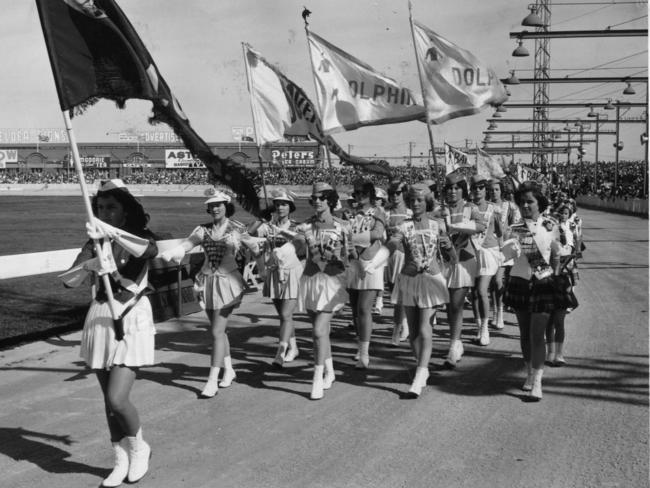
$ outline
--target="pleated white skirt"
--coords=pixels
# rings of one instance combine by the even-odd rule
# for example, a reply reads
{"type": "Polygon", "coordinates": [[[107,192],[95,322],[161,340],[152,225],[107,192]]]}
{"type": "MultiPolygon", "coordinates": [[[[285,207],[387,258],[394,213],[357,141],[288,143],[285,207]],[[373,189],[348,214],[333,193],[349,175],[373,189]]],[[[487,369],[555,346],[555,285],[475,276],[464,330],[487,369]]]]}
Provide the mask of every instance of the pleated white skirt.
{"type": "Polygon", "coordinates": [[[91,369],[108,369],[115,365],[122,365],[132,367],[146,366],[154,364],[155,330],[150,302],[147,297],[142,297],[123,319],[123,323],[125,335],[122,341],[116,341],[110,309],[107,303],[92,302],[86,317],[82,334],[80,355],[91,369]]]}
{"type": "Polygon", "coordinates": [[[391,302],[405,306],[414,306],[420,308],[431,308],[449,302],[449,296],[446,279],[440,272],[434,275],[427,273],[420,273],[415,276],[408,276],[404,274],[399,275],[391,296],[391,302]]]}
{"type": "Polygon", "coordinates": [[[307,276],[303,274],[300,280],[298,299],[298,308],[300,312],[334,312],[343,308],[348,299],[348,294],[346,290],[346,285],[345,272],[332,276],[322,272],[319,272],[312,276],[307,276]]]}

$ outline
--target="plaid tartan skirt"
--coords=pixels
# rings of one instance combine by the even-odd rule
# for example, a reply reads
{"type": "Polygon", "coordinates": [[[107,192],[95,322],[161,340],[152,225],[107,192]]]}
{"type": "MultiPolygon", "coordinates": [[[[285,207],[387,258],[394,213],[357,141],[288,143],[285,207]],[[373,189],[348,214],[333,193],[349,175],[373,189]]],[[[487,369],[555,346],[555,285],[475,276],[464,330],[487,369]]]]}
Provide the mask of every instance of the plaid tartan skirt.
{"type": "Polygon", "coordinates": [[[517,277],[510,277],[504,296],[504,304],[516,310],[522,310],[534,313],[550,313],[558,309],[575,308],[577,305],[577,300],[570,289],[558,288],[556,282],[552,276],[539,280],[535,278],[528,280],[517,277]]]}

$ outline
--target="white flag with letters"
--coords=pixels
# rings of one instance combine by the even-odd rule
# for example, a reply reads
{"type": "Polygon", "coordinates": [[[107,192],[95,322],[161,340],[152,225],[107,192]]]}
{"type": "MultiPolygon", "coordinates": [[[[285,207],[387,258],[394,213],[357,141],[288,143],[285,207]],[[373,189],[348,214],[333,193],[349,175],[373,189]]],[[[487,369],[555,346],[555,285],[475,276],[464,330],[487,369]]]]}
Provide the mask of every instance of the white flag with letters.
{"type": "Polygon", "coordinates": [[[416,52],[422,69],[422,84],[430,121],[436,125],[451,119],[478,113],[486,105],[499,105],[507,99],[505,88],[493,70],[476,58],[472,53],[457,46],[416,21],[413,22],[416,52]]]}
{"type": "Polygon", "coordinates": [[[423,106],[417,103],[411,91],[401,86],[394,80],[376,71],[368,65],[310,31],[308,37],[311,56],[313,73],[316,81],[318,102],[324,131],[329,134],[358,128],[364,126],[398,123],[416,120],[425,121],[425,111],[423,106]]]}

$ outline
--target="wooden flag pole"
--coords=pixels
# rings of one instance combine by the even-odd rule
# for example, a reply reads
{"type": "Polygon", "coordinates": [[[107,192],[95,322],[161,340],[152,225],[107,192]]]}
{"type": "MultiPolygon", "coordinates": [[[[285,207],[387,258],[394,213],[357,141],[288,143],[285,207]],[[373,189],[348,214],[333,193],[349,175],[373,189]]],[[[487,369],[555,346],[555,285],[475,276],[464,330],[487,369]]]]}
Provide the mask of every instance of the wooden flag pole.
{"type": "Polygon", "coordinates": [[[264,169],[261,151],[261,144],[258,138],[259,134],[258,127],[258,123],[255,110],[253,105],[254,103],[252,93],[253,83],[252,76],[249,70],[246,50],[247,44],[242,41],[242,46],[249,94],[251,111],[252,115],[254,132],[255,134],[255,143],[257,147],[257,151],[263,190],[265,205],[265,209],[268,208],[268,198],[265,180],[264,169]]]}
{"type": "MultiPolygon", "coordinates": [[[[315,77],[313,75],[313,68],[314,64],[310,46],[309,45],[309,31],[307,19],[307,16],[303,16],[305,30],[307,38],[307,44],[310,61],[312,68],[312,76],[314,84],[315,90],[316,95],[318,100],[318,88],[315,77]]],[[[331,160],[330,152],[327,146],[327,144],[323,144],[325,151],[327,159],[330,177],[330,185],[334,188],[336,188],[336,183],[333,171],[331,160]]],[[[322,113],[319,113],[319,116],[322,121],[322,113]]],[[[318,111],[321,111],[320,107],[317,107],[318,111]]]]}
{"type": "Polygon", "coordinates": [[[410,0],[408,1],[409,15],[409,21],[416,61],[421,90],[426,116],[426,123],[433,161],[436,172],[440,174],[435,176],[437,195],[438,200],[442,202],[442,179],[445,176],[439,170],[431,125],[429,117],[429,112],[427,98],[425,93],[421,67],[416,45],[413,25],[412,12],[412,5],[410,0]]]}
{"type": "MultiPolygon", "coordinates": [[[[64,122],[69,140],[71,149],[73,162],[78,176],[87,217],[88,222],[94,226],[94,216],[80,160],[80,157],[76,140],[72,127],[71,120],[67,110],[62,111],[64,122]]],[[[120,320],[113,294],[108,274],[103,274],[102,278],[112,318],[116,322],[120,320]]],[[[100,261],[103,261],[103,251],[101,243],[99,239],[93,239],[96,254],[100,261]]],[[[117,329],[115,335],[119,337],[117,329]]]]}

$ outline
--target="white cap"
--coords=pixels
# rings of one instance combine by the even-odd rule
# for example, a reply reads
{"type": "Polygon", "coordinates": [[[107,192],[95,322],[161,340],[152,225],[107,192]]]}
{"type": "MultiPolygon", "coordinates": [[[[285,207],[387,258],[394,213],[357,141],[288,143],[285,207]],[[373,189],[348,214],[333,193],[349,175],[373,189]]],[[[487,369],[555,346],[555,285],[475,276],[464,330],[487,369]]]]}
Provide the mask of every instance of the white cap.
{"type": "Polygon", "coordinates": [[[208,189],[204,192],[209,198],[203,203],[207,204],[221,202],[230,203],[232,199],[231,195],[225,191],[213,187],[208,189]]]}

